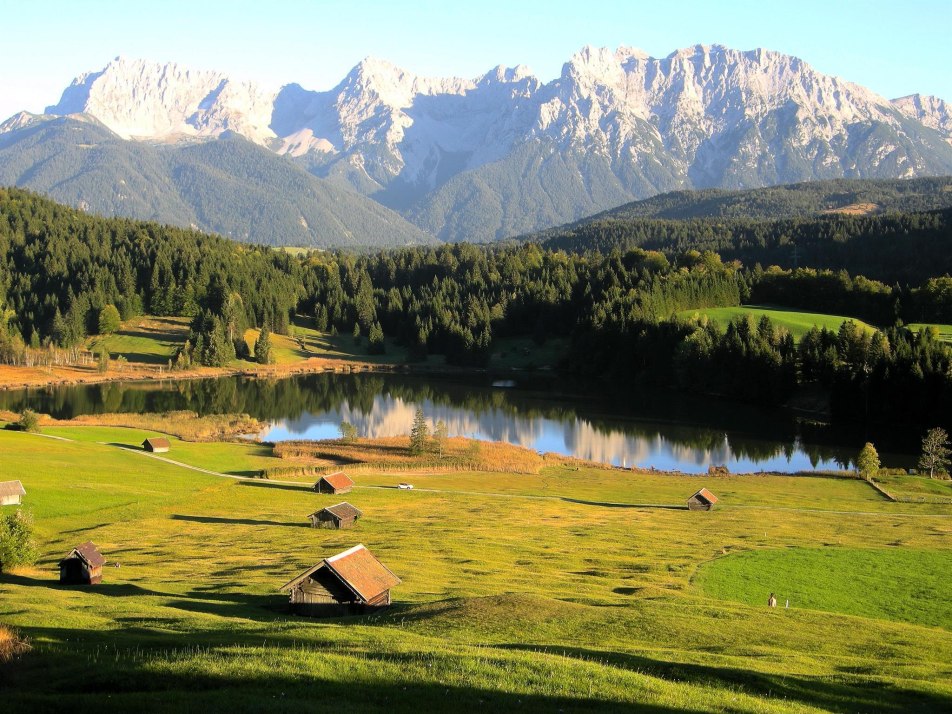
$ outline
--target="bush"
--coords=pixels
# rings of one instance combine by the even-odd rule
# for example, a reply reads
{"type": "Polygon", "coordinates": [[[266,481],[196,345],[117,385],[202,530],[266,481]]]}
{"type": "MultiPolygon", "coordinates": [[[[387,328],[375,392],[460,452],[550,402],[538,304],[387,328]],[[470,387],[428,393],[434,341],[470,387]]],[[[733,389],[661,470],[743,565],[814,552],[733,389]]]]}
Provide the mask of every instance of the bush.
{"type": "Polygon", "coordinates": [[[347,443],[352,443],[357,440],[358,432],[357,427],[348,422],[345,421],[340,423],[339,429],[342,440],[347,443]]]}
{"type": "Polygon", "coordinates": [[[19,420],[16,423],[17,427],[23,431],[30,432],[39,432],[39,414],[29,409],[25,409],[21,412],[19,420]]]}
{"type": "Polygon", "coordinates": [[[857,467],[864,478],[868,480],[874,477],[878,474],[880,467],[880,460],[877,452],[873,444],[867,442],[857,457],[857,467]]]}
{"type": "Polygon", "coordinates": [[[8,568],[35,563],[37,555],[32,518],[20,509],[12,513],[0,516],[0,572],[8,568]]]}

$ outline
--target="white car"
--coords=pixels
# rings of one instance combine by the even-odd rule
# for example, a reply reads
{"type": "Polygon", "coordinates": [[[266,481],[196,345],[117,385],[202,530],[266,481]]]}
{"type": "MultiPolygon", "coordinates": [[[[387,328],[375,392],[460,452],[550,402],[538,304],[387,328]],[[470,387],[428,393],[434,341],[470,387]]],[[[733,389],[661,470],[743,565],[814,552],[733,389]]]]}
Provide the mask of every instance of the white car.
{"type": "Polygon", "coordinates": [[[413,484],[407,483],[399,483],[398,488],[400,489],[411,490],[414,488],[413,484]]]}

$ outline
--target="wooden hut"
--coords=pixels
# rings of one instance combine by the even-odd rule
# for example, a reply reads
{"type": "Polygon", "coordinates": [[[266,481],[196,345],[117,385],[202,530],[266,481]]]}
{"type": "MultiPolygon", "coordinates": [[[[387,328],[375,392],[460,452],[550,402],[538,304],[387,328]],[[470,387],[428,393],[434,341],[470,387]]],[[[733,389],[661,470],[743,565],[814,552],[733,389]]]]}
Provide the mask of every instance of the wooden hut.
{"type": "Polygon", "coordinates": [[[64,584],[99,584],[102,579],[102,569],[106,561],[93,542],[88,541],[69,552],[66,557],[59,562],[60,574],[60,582],[64,584]]]}
{"type": "Polygon", "coordinates": [[[147,438],[142,442],[142,446],[145,451],[156,453],[164,453],[169,452],[171,444],[168,439],[159,437],[147,438]]]}
{"type": "Polygon", "coordinates": [[[310,616],[354,614],[377,608],[388,606],[391,602],[390,589],[402,582],[361,544],[341,553],[326,559],[302,573],[281,588],[281,592],[288,592],[291,612],[310,616]]]}
{"type": "Polygon", "coordinates": [[[351,528],[359,518],[363,515],[361,511],[348,503],[344,502],[333,506],[327,507],[313,513],[308,516],[314,528],[323,528],[342,529],[351,528]]]}
{"type": "Polygon", "coordinates": [[[314,489],[317,493],[334,494],[343,494],[352,490],[354,483],[351,479],[342,472],[336,472],[322,477],[314,484],[314,489]]]}
{"type": "Polygon", "coordinates": [[[0,506],[13,505],[20,505],[23,497],[26,493],[24,488],[19,480],[0,482],[0,506]]]}
{"type": "Polygon", "coordinates": [[[718,499],[706,488],[702,488],[690,497],[687,502],[689,510],[703,510],[707,511],[711,510],[718,499]]]}

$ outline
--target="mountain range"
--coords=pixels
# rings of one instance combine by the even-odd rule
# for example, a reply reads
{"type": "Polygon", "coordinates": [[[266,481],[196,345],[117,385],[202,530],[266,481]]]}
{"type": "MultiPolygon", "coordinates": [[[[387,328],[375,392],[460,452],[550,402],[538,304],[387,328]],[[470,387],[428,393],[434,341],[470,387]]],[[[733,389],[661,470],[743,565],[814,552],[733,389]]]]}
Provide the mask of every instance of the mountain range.
{"type": "Polygon", "coordinates": [[[312,91],[293,83],[271,89],[231,78],[219,72],[190,70],[177,65],[117,58],[100,71],[79,75],[44,115],[18,114],[0,125],[0,183],[20,185],[95,211],[194,226],[244,240],[276,244],[328,246],[397,245],[442,240],[492,241],[548,227],[667,191],[704,188],[738,189],[834,178],[905,178],[952,174],[952,108],[940,98],[913,95],[890,101],[859,85],[820,73],[798,58],[761,49],[746,51],[699,44],[657,59],[635,49],[582,49],[565,64],[560,77],[544,84],[524,67],[498,67],[475,79],[420,77],[379,59],[364,59],[331,91],[312,91]]]}

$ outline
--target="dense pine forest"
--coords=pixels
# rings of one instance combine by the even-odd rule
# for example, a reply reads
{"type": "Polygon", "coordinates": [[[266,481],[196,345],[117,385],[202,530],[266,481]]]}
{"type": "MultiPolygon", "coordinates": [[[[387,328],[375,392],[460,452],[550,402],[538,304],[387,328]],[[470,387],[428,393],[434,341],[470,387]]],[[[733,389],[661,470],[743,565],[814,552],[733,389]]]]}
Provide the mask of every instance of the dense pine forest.
{"type": "Polygon", "coordinates": [[[913,332],[902,327],[907,322],[952,322],[952,285],[944,242],[949,235],[951,212],[750,223],[654,222],[667,231],[665,240],[609,234],[604,242],[586,240],[584,250],[562,250],[558,241],[486,247],[463,244],[399,249],[370,255],[313,252],[302,255],[236,243],[199,232],[122,219],[89,216],[21,190],[3,189],[0,195],[0,362],[17,363],[35,350],[70,351],[111,321],[113,311],[124,319],[142,314],[190,316],[193,331],[175,364],[223,365],[248,350],[240,336],[247,326],[260,326],[285,334],[293,318],[310,320],[321,331],[351,334],[371,352],[384,350],[384,335],[407,347],[413,358],[442,353],[450,364],[484,367],[500,339],[531,336],[539,345],[557,338],[566,344],[562,370],[611,380],[614,385],[652,384],[767,404],[785,403],[803,383],[819,385],[831,394],[834,414],[857,419],[946,423],[952,394],[952,351],[929,331],[913,332]],[[848,322],[836,333],[815,330],[799,342],[768,320],[740,320],[721,329],[706,320],[676,317],[683,310],[740,305],[749,301],[856,316],[885,328],[871,334],[848,322]],[[796,245],[803,265],[806,256],[836,255],[810,268],[781,268],[746,257],[788,252],[796,245]],[[842,262],[873,266],[872,275],[889,275],[887,283],[822,267],[842,262]]]}

